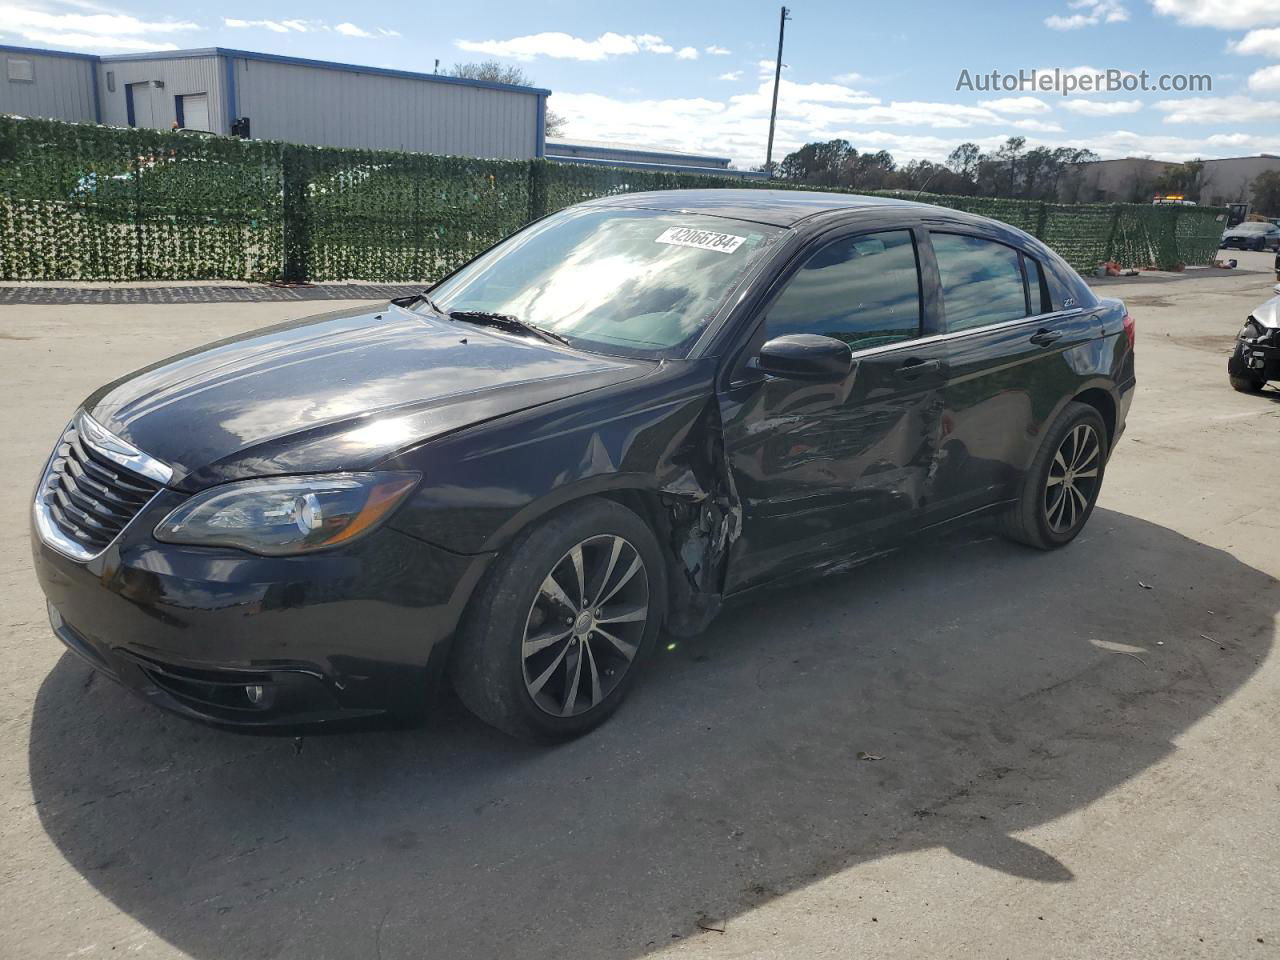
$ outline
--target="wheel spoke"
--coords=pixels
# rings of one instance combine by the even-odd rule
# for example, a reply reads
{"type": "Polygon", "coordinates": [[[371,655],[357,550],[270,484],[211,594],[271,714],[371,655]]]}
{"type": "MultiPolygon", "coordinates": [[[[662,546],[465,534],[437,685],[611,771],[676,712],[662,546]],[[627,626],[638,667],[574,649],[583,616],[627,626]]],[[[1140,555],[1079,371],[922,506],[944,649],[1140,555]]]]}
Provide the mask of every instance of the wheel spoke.
{"type": "Polygon", "coordinates": [[[599,607],[601,603],[601,596],[606,588],[613,574],[624,543],[621,538],[614,536],[610,554],[604,574],[597,589],[595,598],[590,606],[599,607]]]}
{"type": "Polygon", "coordinates": [[[589,667],[592,686],[592,701],[591,706],[594,707],[602,700],[602,692],[599,675],[593,652],[588,638],[583,643],[589,667]]]}
{"type": "Polygon", "coordinates": [[[586,596],[585,579],[583,557],[581,543],[571,551],[570,556],[575,572],[578,591],[579,605],[578,609],[583,609],[586,605],[586,596]]]}
{"type": "Polygon", "coordinates": [[[562,632],[551,635],[545,635],[538,637],[526,637],[523,646],[523,654],[526,659],[536,653],[552,645],[569,637],[573,631],[571,627],[562,632]]]}
{"type": "MultiPolygon", "coordinates": [[[[580,646],[574,658],[574,666],[570,668],[566,660],[566,690],[561,712],[561,716],[569,716],[576,703],[580,681],[583,656],[580,646]],[[571,680],[569,676],[570,670],[572,674],[571,680]]],[[[584,640],[581,645],[586,645],[584,640]]]]}
{"type": "Polygon", "coordinates": [[[642,621],[647,618],[648,608],[647,603],[624,611],[620,613],[601,618],[596,621],[599,624],[628,623],[642,621]]]}
{"type": "MultiPolygon", "coordinates": [[[[1073,485],[1070,489],[1077,503],[1072,506],[1078,506],[1079,510],[1078,515],[1082,516],[1088,505],[1088,501],[1083,492],[1073,485]]],[[[1073,518],[1073,523],[1075,522],[1073,518]]]]}
{"type": "Polygon", "coordinates": [[[1065,480],[1063,475],[1055,476],[1051,474],[1049,478],[1046,486],[1051,487],[1060,484],[1065,480]]]}
{"type": "Polygon", "coordinates": [[[601,606],[618,593],[618,591],[630,581],[641,568],[642,562],[638,552],[636,556],[629,567],[614,586],[602,597],[597,601],[597,606],[601,606]]]}
{"type": "Polygon", "coordinates": [[[597,625],[595,629],[595,632],[609,641],[629,661],[633,659],[637,650],[637,647],[622,640],[613,634],[597,625]]]}
{"type": "Polygon", "coordinates": [[[1097,477],[1098,471],[1096,467],[1091,469],[1077,472],[1075,475],[1076,479],[1097,477]]]}
{"type": "Polygon", "coordinates": [[[1095,461],[1100,448],[1096,443],[1091,445],[1089,455],[1081,459],[1075,466],[1078,477],[1080,474],[1080,469],[1087,466],[1095,461]]]}
{"type": "Polygon", "coordinates": [[[1066,502],[1068,496],[1065,486],[1059,491],[1059,495],[1052,505],[1047,510],[1047,517],[1051,526],[1056,530],[1059,526],[1059,521],[1065,510],[1066,502]]]}
{"type": "Polygon", "coordinates": [[[1062,449],[1060,448],[1055,455],[1054,462],[1060,468],[1060,472],[1064,474],[1068,469],[1067,464],[1063,456],[1062,449]]]}
{"type": "Polygon", "coordinates": [[[528,687],[531,694],[535,695],[540,692],[543,687],[559,665],[565,658],[566,654],[570,648],[570,644],[565,644],[549,666],[536,678],[528,683],[528,687]]]}
{"type": "Polygon", "coordinates": [[[575,606],[555,579],[553,574],[549,574],[542,583],[540,590],[541,593],[552,598],[570,610],[576,610],[575,606]]]}

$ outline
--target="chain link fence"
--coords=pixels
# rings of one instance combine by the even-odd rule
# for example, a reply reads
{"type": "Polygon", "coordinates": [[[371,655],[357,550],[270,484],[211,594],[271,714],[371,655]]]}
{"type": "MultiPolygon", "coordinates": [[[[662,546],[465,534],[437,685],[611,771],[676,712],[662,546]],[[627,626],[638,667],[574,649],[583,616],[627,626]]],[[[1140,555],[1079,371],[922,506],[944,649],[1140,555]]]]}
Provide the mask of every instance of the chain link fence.
{"type": "MultiPolygon", "coordinates": [[[[801,189],[790,184],[730,177],[530,161],[499,161],[393,152],[327,148],[0,116],[0,280],[243,280],[432,282],[534,218],[595,197],[649,190],[701,188],[801,189]]],[[[1119,204],[1075,205],[1009,199],[889,193],[1001,220],[1037,236],[1083,273],[1110,259],[1126,267],[1173,267],[1213,262],[1226,212],[1213,208],[1119,204]]]]}

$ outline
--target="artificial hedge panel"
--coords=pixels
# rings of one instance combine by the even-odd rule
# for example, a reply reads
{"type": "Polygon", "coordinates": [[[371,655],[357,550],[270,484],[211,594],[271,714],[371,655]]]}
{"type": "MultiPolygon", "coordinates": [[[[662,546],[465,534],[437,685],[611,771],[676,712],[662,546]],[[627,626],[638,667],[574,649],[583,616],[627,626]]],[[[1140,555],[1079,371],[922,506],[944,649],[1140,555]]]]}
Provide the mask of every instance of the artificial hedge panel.
{"type": "MultiPolygon", "coordinates": [[[[95,280],[181,279],[435,281],[533,219],[592,198],[641,191],[698,188],[807,189],[790,184],[730,177],[530,160],[505,161],[316,147],[0,116],[0,279],[95,280]]],[[[1082,273],[1109,259],[1133,267],[1210,263],[1217,249],[1225,211],[1200,207],[1126,205],[1073,205],[1019,200],[894,192],[887,195],[992,217],[1036,235],[1082,273]]]]}
{"type": "Polygon", "coordinates": [[[281,253],[281,172],[279,144],[0,116],[0,275],[7,279],[81,279],[104,280],[161,279],[270,279],[279,276],[281,253]]]}

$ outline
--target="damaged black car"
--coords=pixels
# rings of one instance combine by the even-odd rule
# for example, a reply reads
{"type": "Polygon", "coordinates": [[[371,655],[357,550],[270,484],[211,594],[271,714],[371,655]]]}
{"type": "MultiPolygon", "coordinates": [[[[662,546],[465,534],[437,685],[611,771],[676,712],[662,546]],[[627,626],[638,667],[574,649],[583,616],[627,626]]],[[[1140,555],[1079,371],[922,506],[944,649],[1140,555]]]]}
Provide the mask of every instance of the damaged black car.
{"type": "Polygon", "coordinates": [[[210,345],[148,367],[92,393],[73,415],[41,475],[32,508],[34,561],[57,636],[92,665],[160,707],[229,728],[293,730],[422,716],[447,680],[477,716],[514,735],[543,740],[581,735],[617,709],[662,631],[678,637],[702,630],[722,606],[761,588],[846,568],[904,539],[962,520],[991,517],[1009,537],[1043,550],[1068,544],[1088,521],[1133,393],[1134,326],[1120,301],[1097,298],[1061,258],[1027,234],[992,220],[927,205],[863,196],[764,190],[708,190],[633,194],[591,201],[530,224],[416,298],[308,318],[210,345]]]}

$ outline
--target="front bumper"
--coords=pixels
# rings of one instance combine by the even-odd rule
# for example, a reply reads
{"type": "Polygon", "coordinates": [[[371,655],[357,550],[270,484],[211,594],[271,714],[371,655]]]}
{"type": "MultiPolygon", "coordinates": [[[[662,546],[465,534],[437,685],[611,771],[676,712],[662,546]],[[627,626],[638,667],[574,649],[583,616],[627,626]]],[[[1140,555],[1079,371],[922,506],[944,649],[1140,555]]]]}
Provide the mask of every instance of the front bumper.
{"type": "Polygon", "coordinates": [[[1261,343],[1251,340],[1237,339],[1236,347],[1228,362],[1229,375],[1237,377],[1260,374],[1267,380],[1280,380],[1280,342],[1274,336],[1261,343]]]}
{"type": "Polygon", "coordinates": [[[432,700],[457,622],[492,555],[460,556],[386,527],[345,549],[287,558],[260,557],[230,549],[184,547],[156,542],[150,531],[185,496],[163,490],[104,552],[88,561],[74,560],[53,549],[32,529],[34,565],[57,637],[90,664],[157,706],[222,727],[281,731],[352,725],[384,718],[402,722],[420,719],[432,700]]]}

